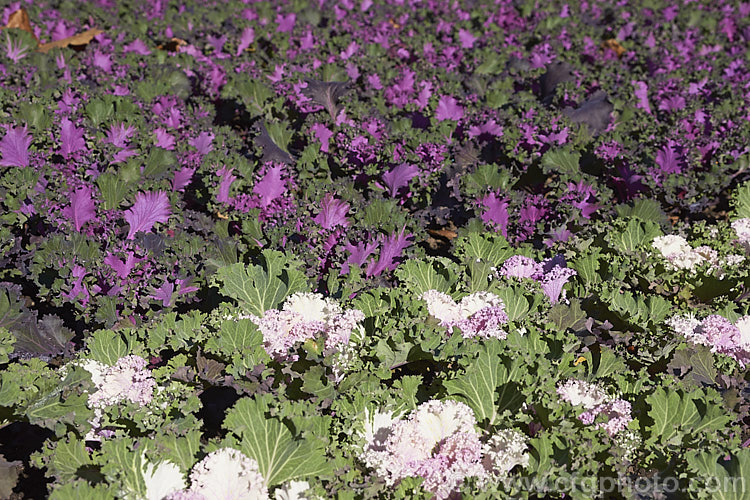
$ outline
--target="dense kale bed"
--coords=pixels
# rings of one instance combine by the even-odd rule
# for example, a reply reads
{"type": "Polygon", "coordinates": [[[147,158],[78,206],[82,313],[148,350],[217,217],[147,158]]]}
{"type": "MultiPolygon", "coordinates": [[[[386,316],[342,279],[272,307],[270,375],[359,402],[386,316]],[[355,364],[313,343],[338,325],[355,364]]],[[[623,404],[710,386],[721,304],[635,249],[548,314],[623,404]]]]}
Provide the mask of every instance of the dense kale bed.
{"type": "Polygon", "coordinates": [[[410,0],[149,2],[15,2],[3,8],[0,35],[0,461],[0,498],[433,498],[747,498],[750,473],[750,330],[748,253],[750,249],[750,69],[750,3],[714,1],[563,2],[410,0]]]}

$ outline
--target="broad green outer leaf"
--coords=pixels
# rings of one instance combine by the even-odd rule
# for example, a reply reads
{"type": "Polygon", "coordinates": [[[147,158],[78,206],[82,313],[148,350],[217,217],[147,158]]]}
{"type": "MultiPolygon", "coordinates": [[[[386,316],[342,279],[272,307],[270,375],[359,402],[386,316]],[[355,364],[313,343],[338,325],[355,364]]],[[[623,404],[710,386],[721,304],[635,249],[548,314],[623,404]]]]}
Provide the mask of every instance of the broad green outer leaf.
{"type": "Polygon", "coordinates": [[[661,234],[661,230],[656,223],[649,221],[642,221],[636,218],[630,218],[624,231],[614,237],[614,242],[615,246],[618,250],[629,253],[633,252],[642,245],[653,240],[653,238],[661,234]]]}
{"type": "Polygon", "coordinates": [[[520,363],[516,360],[505,365],[500,355],[501,349],[499,342],[490,342],[483,345],[478,358],[467,368],[465,373],[455,379],[445,382],[445,386],[450,394],[462,396],[473,410],[478,422],[488,421],[488,425],[494,425],[498,415],[498,408],[496,404],[498,397],[496,392],[499,386],[508,382],[514,381],[519,368],[520,363]]]}
{"type": "Polygon", "coordinates": [[[129,351],[127,343],[123,340],[121,335],[111,330],[100,330],[94,333],[92,342],[89,346],[91,358],[104,364],[110,366],[114,365],[121,358],[127,355],[129,351]]]}
{"type": "Polygon", "coordinates": [[[508,246],[507,242],[500,234],[486,234],[472,233],[463,239],[459,240],[458,244],[459,248],[466,257],[467,260],[472,260],[481,259],[496,267],[503,263],[506,259],[515,254],[514,250],[508,246]]]}
{"type": "Polygon", "coordinates": [[[409,260],[397,268],[396,273],[397,277],[409,285],[409,290],[417,296],[429,290],[435,290],[446,293],[449,293],[452,281],[445,277],[445,272],[441,273],[436,270],[434,261],[413,260],[409,260]]]}
{"type": "Polygon", "coordinates": [[[600,250],[596,248],[596,252],[576,260],[572,263],[571,267],[576,270],[586,286],[601,282],[601,278],[598,272],[600,266],[599,259],[600,250]]]}
{"type": "Polygon", "coordinates": [[[502,299],[505,306],[505,311],[510,321],[515,321],[524,317],[529,312],[529,302],[524,296],[522,290],[508,287],[499,290],[495,293],[502,299]]]}
{"type": "Polygon", "coordinates": [[[55,430],[58,423],[63,422],[71,424],[85,423],[92,412],[87,406],[88,394],[81,391],[81,386],[86,383],[90,376],[83,368],[75,367],[62,382],[46,392],[40,392],[34,400],[30,401],[25,413],[30,423],[55,430]]]}
{"type": "Polygon", "coordinates": [[[240,319],[236,321],[228,320],[223,322],[217,340],[218,345],[224,353],[231,355],[236,352],[240,353],[248,349],[252,349],[262,345],[263,341],[263,337],[257,326],[249,319],[240,319]]]}
{"type": "Polygon", "coordinates": [[[200,450],[200,441],[202,434],[200,430],[195,429],[190,431],[184,436],[179,436],[172,434],[159,437],[155,444],[155,446],[161,458],[171,461],[181,468],[182,471],[189,471],[196,462],[196,456],[200,450]]]}
{"type": "Polygon", "coordinates": [[[734,196],[734,210],[733,219],[744,218],[750,217],[750,183],[746,183],[735,191],[734,196]]]}
{"type": "Polygon", "coordinates": [[[386,312],[390,309],[389,303],[382,299],[382,289],[377,289],[375,290],[368,291],[358,296],[353,302],[353,307],[363,312],[366,318],[370,318],[386,312]]]}
{"type": "Polygon", "coordinates": [[[620,372],[625,371],[627,367],[624,361],[617,356],[611,348],[605,346],[601,346],[599,352],[595,354],[593,351],[586,352],[583,356],[587,359],[592,370],[592,374],[598,378],[602,378],[620,372]]]}
{"type": "Polygon", "coordinates": [[[564,150],[547,151],[542,158],[542,166],[545,167],[545,172],[553,171],[558,172],[563,174],[574,175],[579,173],[579,164],[581,156],[579,152],[572,152],[562,149],[564,150]]]}
{"type": "Polygon", "coordinates": [[[710,492],[711,498],[726,500],[750,500],[750,449],[744,448],[734,454],[729,461],[724,461],[724,455],[696,450],[690,451],[686,454],[688,467],[699,475],[706,479],[706,492],[710,492]]]}
{"type": "Polygon", "coordinates": [[[88,452],[85,450],[85,441],[76,439],[75,435],[69,434],[68,441],[60,441],[55,449],[51,462],[49,466],[50,470],[60,481],[67,482],[76,478],[78,469],[83,466],[91,464],[92,462],[88,452]]]}
{"type": "Polygon", "coordinates": [[[660,442],[664,444],[680,444],[686,435],[693,439],[697,439],[702,431],[708,431],[720,429],[731,420],[731,416],[726,414],[720,406],[710,403],[704,405],[697,406],[693,400],[704,401],[706,396],[702,390],[697,390],[686,395],[683,391],[668,391],[661,387],[647,398],[647,402],[652,406],[648,416],[654,420],[654,425],[649,428],[651,435],[648,442],[660,442]]]}
{"type": "Polygon", "coordinates": [[[115,486],[102,483],[91,485],[84,480],[76,480],[75,482],[64,484],[54,489],[50,496],[50,500],[100,500],[116,498],[118,493],[115,486]]]}
{"type": "Polygon", "coordinates": [[[223,282],[222,292],[237,300],[250,313],[260,317],[268,310],[272,309],[282,301],[286,295],[287,287],[281,280],[269,274],[258,266],[246,267],[241,262],[230,266],[220,268],[217,272],[218,279],[223,282]]]}
{"type": "Polygon", "coordinates": [[[659,324],[664,319],[665,319],[671,310],[671,304],[665,299],[660,296],[654,295],[648,297],[646,300],[648,315],[647,320],[653,324],[659,324]]]}
{"type": "Polygon", "coordinates": [[[650,405],[649,417],[654,420],[654,425],[649,428],[651,433],[650,442],[659,442],[663,444],[679,444],[682,440],[680,436],[680,427],[688,428],[693,426],[701,420],[697,409],[690,398],[680,391],[668,391],[663,388],[659,388],[652,394],[647,397],[647,401],[650,405]],[[674,443],[673,438],[678,438],[674,443]]]}
{"type": "Polygon", "coordinates": [[[548,320],[558,327],[561,331],[565,331],[569,328],[578,331],[584,329],[586,324],[587,314],[581,308],[579,299],[571,299],[569,305],[561,303],[555,304],[550,310],[548,314],[548,320]]]}
{"type": "Polygon", "coordinates": [[[321,444],[305,439],[295,439],[287,427],[276,419],[266,417],[262,406],[254,400],[243,398],[228,413],[224,423],[225,428],[241,437],[243,452],[258,462],[262,474],[270,487],[293,479],[328,473],[330,468],[321,444]]]}
{"type": "Polygon", "coordinates": [[[101,471],[109,482],[120,482],[127,493],[126,498],[144,498],[146,487],[142,472],[143,462],[142,451],[133,451],[130,447],[133,442],[129,439],[120,439],[118,440],[107,440],[103,442],[101,452],[103,465],[101,471]]]}

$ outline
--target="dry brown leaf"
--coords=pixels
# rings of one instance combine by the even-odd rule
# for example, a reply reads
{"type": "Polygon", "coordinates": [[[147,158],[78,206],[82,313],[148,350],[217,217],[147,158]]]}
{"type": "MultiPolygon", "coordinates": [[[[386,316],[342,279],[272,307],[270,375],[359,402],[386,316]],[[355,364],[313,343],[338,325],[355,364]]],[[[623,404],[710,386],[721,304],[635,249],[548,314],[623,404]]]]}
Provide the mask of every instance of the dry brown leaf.
{"type": "Polygon", "coordinates": [[[97,28],[93,28],[63,39],[42,44],[38,47],[38,50],[45,53],[55,48],[63,48],[69,46],[87,45],[93,38],[99,34],[105,32],[102,30],[97,28]]]}
{"type": "Polygon", "coordinates": [[[179,52],[180,48],[189,44],[184,40],[174,37],[168,42],[164,43],[157,46],[157,48],[161,50],[165,50],[171,52],[179,52]]]}
{"type": "Polygon", "coordinates": [[[614,39],[608,39],[602,42],[602,49],[610,49],[614,51],[619,58],[626,52],[626,49],[620,45],[618,41],[614,39]]]}
{"type": "Polygon", "coordinates": [[[433,236],[441,237],[450,240],[458,236],[457,232],[451,230],[445,229],[440,229],[436,230],[428,229],[427,232],[433,236]]]}
{"type": "Polygon", "coordinates": [[[21,8],[11,14],[5,28],[15,28],[20,29],[29,33],[36,39],[36,36],[33,31],[28,14],[25,9],[21,8]]]}

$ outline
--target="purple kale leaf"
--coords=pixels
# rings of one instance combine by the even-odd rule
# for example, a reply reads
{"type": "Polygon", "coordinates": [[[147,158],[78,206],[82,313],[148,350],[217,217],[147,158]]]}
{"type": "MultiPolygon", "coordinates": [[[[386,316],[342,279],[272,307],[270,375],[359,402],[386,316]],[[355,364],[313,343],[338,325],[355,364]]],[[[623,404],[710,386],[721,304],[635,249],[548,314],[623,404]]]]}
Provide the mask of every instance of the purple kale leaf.
{"type": "Polygon", "coordinates": [[[125,212],[124,217],[130,226],[127,239],[133,239],[136,233],[149,231],[153,227],[156,222],[166,223],[171,213],[171,209],[168,198],[166,193],[162,191],[151,193],[145,193],[139,192],[136,196],[135,202],[131,208],[125,212]]]}
{"type": "Polygon", "coordinates": [[[346,217],[350,205],[344,201],[335,199],[330,193],[327,193],[321,202],[321,212],[312,220],[319,224],[325,229],[331,229],[337,226],[347,227],[349,223],[346,217]]]}
{"type": "Polygon", "coordinates": [[[83,136],[84,130],[75,127],[75,125],[67,118],[62,120],[61,125],[61,152],[64,157],[68,158],[74,153],[86,149],[85,142],[83,136]]]}
{"type": "Polygon", "coordinates": [[[383,180],[388,188],[389,195],[394,198],[400,189],[407,186],[411,180],[419,174],[419,168],[415,165],[404,163],[395,167],[391,170],[383,175],[383,180]]]}
{"type": "Polygon", "coordinates": [[[365,271],[367,277],[377,276],[386,270],[393,270],[398,266],[396,261],[400,256],[404,249],[411,245],[409,239],[413,235],[404,234],[405,228],[398,233],[395,233],[385,238],[381,246],[379,257],[377,261],[372,260],[365,271]]]}
{"type": "Polygon", "coordinates": [[[90,187],[86,186],[76,190],[71,196],[71,204],[63,210],[63,215],[72,220],[76,231],[80,232],[83,225],[89,221],[95,219],[96,215],[94,202],[92,198],[92,191],[90,187]]]}
{"type": "Polygon", "coordinates": [[[263,178],[256,185],[253,189],[253,193],[258,194],[261,198],[261,203],[263,207],[266,207],[272,203],[274,199],[279,197],[286,192],[286,182],[282,179],[283,167],[281,166],[274,166],[269,168],[263,178]]]}
{"type": "Polygon", "coordinates": [[[0,161],[0,166],[13,166],[24,167],[29,166],[29,154],[28,150],[33,138],[28,134],[25,125],[23,128],[18,127],[10,128],[0,142],[0,153],[2,153],[2,158],[0,161]]]}

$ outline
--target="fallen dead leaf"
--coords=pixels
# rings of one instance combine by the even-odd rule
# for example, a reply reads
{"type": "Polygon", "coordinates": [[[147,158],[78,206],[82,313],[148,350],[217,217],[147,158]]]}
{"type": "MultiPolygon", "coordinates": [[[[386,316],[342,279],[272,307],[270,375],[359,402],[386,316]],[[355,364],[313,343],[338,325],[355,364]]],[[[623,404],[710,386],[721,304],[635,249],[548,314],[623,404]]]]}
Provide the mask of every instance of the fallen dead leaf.
{"type": "Polygon", "coordinates": [[[5,28],[15,28],[20,29],[29,33],[36,39],[37,38],[33,31],[28,14],[25,9],[22,8],[10,14],[8,22],[5,26],[5,28]]]}
{"type": "Polygon", "coordinates": [[[603,49],[610,49],[614,51],[618,57],[618,58],[622,56],[626,51],[626,49],[620,45],[618,41],[614,39],[606,39],[601,45],[603,49]]]}
{"type": "Polygon", "coordinates": [[[97,35],[104,32],[103,30],[97,28],[93,28],[63,39],[42,44],[38,47],[38,51],[45,53],[55,48],[63,48],[69,46],[75,46],[86,45],[97,35]]]}
{"type": "Polygon", "coordinates": [[[189,44],[186,41],[178,38],[173,37],[169,41],[164,43],[157,46],[157,48],[161,50],[165,50],[171,52],[179,52],[180,48],[189,44]]]}
{"type": "Polygon", "coordinates": [[[427,231],[430,235],[444,238],[450,240],[458,236],[457,232],[451,230],[445,229],[431,230],[433,229],[427,229],[427,231]]]}

